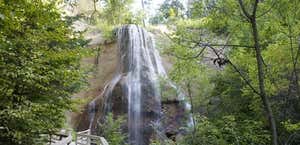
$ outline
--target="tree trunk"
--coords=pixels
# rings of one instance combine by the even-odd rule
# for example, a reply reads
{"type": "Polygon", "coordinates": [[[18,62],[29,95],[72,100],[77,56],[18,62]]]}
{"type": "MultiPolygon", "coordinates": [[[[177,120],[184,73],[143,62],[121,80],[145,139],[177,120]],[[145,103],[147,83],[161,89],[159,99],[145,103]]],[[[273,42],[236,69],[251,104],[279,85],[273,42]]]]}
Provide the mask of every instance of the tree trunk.
{"type": "Polygon", "coordinates": [[[266,94],[265,88],[264,77],[263,62],[259,40],[258,28],[257,27],[256,14],[258,6],[259,0],[255,0],[255,2],[253,5],[253,9],[251,14],[248,12],[247,11],[245,6],[243,2],[243,0],[238,0],[238,2],[244,15],[250,24],[252,29],[252,35],[254,43],[254,46],[256,54],[257,67],[258,71],[257,73],[259,84],[259,96],[260,96],[269,122],[270,130],[272,133],[272,144],[274,145],[278,145],[278,139],[276,123],[271,107],[270,102],[266,94]]]}
{"type": "Polygon", "coordinates": [[[271,130],[272,134],[272,141],[273,145],[278,145],[278,141],[277,130],[275,119],[273,115],[270,103],[268,98],[266,94],[265,88],[264,77],[263,63],[260,46],[259,41],[259,37],[257,27],[256,18],[254,14],[250,20],[252,29],[252,33],[253,37],[257,63],[258,73],[259,84],[260,96],[262,100],[264,106],[271,130]]]}
{"type": "MultiPolygon", "coordinates": [[[[146,14],[145,5],[144,0],[141,0],[142,8],[145,13],[146,16],[146,14]]],[[[145,22],[145,18],[142,19],[143,24],[144,28],[146,26],[145,22]]]]}
{"type": "Polygon", "coordinates": [[[290,78],[290,83],[288,91],[288,96],[299,96],[300,91],[299,88],[298,75],[297,66],[299,54],[300,49],[298,48],[295,53],[294,50],[294,46],[293,48],[294,41],[293,43],[292,29],[290,25],[288,26],[289,28],[289,35],[288,33],[290,48],[291,54],[293,66],[290,78]],[[296,52],[296,56],[294,56],[295,54],[296,52]]]}

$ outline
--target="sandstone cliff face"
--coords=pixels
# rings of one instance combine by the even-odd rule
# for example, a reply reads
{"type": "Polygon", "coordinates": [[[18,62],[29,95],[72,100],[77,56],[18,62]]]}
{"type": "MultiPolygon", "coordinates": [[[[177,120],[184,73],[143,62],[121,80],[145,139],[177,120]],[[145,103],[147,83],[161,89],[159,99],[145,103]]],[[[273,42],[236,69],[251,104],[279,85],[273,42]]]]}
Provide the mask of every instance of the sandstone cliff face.
{"type": "MultiPolygon", "coordinates": [[[[101,45],[101,50],[100,55],[98,58],[98,64],[96,64],[96,56],[85,58],[82,59],[82,65],[85,66],[89,66],[93,67],[93,71],[91,72],[89,77],[88,80],[89,86],[85,89],[78,93],[74,95],[74,97],[78,97],[86,99],[86,102],[89,102],[95,98],[101,95],[101,93],[102,93],[106,83],[113,78],[113,76],[116,70],[117,64],[117,51],[115,42],[110,44],[105,44],[101,45]]],[[[77,129],[78,130],[84,130],[88,128],[89,126],[89,122],[88,111],[87,106],[83,104],[83,106],[78,106],[82,113],[70,113],[70,116],[69,123],[72,127],[77,129]]],[[[100,96],[97,104],[102,106],[102,99],[100,96]]],[[[96,108],[101,112],[101,106],[96,108]]]]}
{"type": "MultiPolygon", "coordinates": [[[[99,120],[104,116],[107,111],[105,105],[109,105],[109,112],[111,112],[115,115],[121,115],[130,116],[128,113],[128,98],[124,94],[128,93],[124,86],[128,85],[128,73],[130,73],[132,68],[128,59],[123,59],[119,63],[120,57],[132,57],[128,50],[125,50],[130,46],[126,46],[120,51],[116,43],[106,44],[98,44],[97,45],[93,44],[93,47],[101,46],[101,52],[98,58],[98,64],[96,64],[96,57],[83,58],[82,65],[90,65],[94,67],[94,69],[89,80],[90,85],[87,90],[85,90],[73,96],[77,97],[86,98],[89,103],[85,105],[81,106],[82,113],[71,113],[71,117],[70,122],[73,128],[79,131],[85,130],[91,128],[94,133],[96,132],[99,120]],[[107,89],[115,78],[115,81],[112,89],[107,89]],[[121,67],[120,78],[116,78],[116,72],[120,71],[121,67]],[[118,63],[122,64],[117,68],[118,63]]],[[[149,125],[161,116],[160,121],[163,126],[159,129],[169,137],[173,138],[180,132],[179,128],[184,124],[184,120],[187,120],[185,104],[181,100],[177,100],[177,96],[176,89],[170,84],[165,84],[166,86],[160,92],[156,92],[152,81],[151,74],[148,72],[153,68],[149,68],[149,64],[145,63],[145,58],[141,58],[141,63],[140,70],[141,96],[142,100],[140,102],[142,110],[141,111],[141,115],[139,121],[128,121],[126,126],[134,126],[137,128],[143,128],[140,138],[149,138],[153,137],[153,128],[149,125]],[[162,101],[155,99],[158,95],[162,95],[162,97],[166,97],[162,101]]],[[[173,65],[167,60],[171,60],[167,57],[162,57],[162,63],[167,72],[173,65]]],[[[124,44],[128,43],[129,39],[125,40],[124,44]]],[[[154,59],[153,53],[150,59],[154,59]]],[[[147,140],[144,144],[148,144],[147,140]]],[[[125,129],[126,133],[129,130],[125,129]]]]}

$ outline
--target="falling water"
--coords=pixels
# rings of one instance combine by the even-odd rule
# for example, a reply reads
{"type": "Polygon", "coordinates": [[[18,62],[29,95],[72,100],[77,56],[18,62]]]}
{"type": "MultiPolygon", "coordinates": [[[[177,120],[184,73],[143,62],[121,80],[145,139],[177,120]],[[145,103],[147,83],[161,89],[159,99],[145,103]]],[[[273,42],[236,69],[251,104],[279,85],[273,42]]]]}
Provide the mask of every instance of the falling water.
{"type": "Polygon", "coordinates": [[[137,26],[133,25],[129,25],[121,28],[118,32],[118,40],[119,48],[121,56],[121,68],[120,72],[126,74],[124,79],[125,85],[126,98],[128,98],[128,118],[129,136],[129,140],[131,144],[141,145],[145,143],[143,135],[151,128],[149,121],[154,121],[158,118],[160,111],[160,96],[159,91],[158,80],[159,76],[165,76],[166,74],[162,66],[160,58],[158,53],[153,44],[153,40],[149,33],[143,29],[137,26]],[[151,117],[146,115],[151,115],[154,117],[151,117]],[[151,120],[146,120],[147,117],[151,120]]]}
{"type": "Polygon", "coordinates": [[[89,125],[89,129],[91,129],[93,121],[94,121],[95,115],[95,101],[94,100],[92,101],[88,104],[88,108],[89,122],[90,120],[89,125]]]}
{"type": "MultiPolygon", "coordinates": [[[[128,140],[131,145],[145,145],[149,144],[149,138],[151,138],[153,134],[153,129],[151,125],[152,122],[158,122],[159,118],[161,115],[161,100],[159,82],[161,77],[167,78],[167,76],[158,52],[155,48],[153,39],[150,33],[149,33],[144,29],[135,25],[127,25],[120,28],[117,33],[118,39],[119,60],[118,69],[112,81],[106,86],[102,95],[105,97],[104,112],[113,112],[114,114],[121,114],[120,111],[128,115],[128,130],[129,138],[128,140]],[[121,99],[116,101],[116,98],[121,99]],[[115,102],[121,102],[119,104],[115,102]],[[123,104],[125,107],[121,107],[123,104]]],[[[90,123],[91,125],[93,121],[95,114],[90,113],[92,121],[90,123]]],[[[91,102],[89,107],[93,107],[96,105],[91,102]]],[[[171,88],[175,88],[174,84],[170,83],[171,88]]],[[[179,99],[183,99],[183,95],[179,95],[179,99]]]]}

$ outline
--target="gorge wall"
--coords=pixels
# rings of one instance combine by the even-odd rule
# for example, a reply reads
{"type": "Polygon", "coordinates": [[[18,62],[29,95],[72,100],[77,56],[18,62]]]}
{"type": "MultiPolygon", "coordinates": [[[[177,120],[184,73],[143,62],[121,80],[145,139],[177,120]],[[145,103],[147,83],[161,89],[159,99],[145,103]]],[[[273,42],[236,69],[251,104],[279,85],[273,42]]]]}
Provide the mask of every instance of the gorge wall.
{"type": "Polygon", "coordinates": [[[188,111],[189,107],[184,100],[184,96],[174,84],[167,80],[167,76],[158,52],[155,48],[154,44],[155,44],[151,34],[144,29],[135,25],[127,25],[122,27],[118,30],[117,37],[118,44],[117,47],[117,66],[110,70],[115,70],[114,76],[111,72],[106,79],[112,79],[102,88],[102,93],[90,102],[81,116],[79,117],[81,121],[79,122],[78,129],[83,130],[89,128],[95,133],[97,132],[98,123],[101,123],[107,113],[112,112],[115,116],[122,115],[127,117],[126,127],[128,128],[123,131],[128,133],[128,143],[135,145],[145,145],[149,144],[150,139],[157,138],[157,131],[164,133],[166,136],[170,137],[180,133],[180,127],[184,126],[189,118],[186,112],[188,111]],[[172,98],[162,101],[161,102],[161,97],[172,98]],[[155,131],[153,126],[157,126],[155,131]],[[164,92],[172,92],[167,94],[164,92]]]}

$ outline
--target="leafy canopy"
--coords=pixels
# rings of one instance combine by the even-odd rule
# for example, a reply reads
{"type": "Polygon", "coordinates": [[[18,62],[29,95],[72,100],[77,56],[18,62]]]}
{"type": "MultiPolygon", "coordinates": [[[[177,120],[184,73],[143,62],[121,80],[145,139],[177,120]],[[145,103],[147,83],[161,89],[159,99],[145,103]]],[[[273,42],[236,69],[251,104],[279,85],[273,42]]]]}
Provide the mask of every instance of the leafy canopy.
{"type": "Polygon", "coordinates": [[[50,134],[63,127],[65,120],[65,111],[70,110],[73,103],[70,95],[78,90],[84,81],[82,72],[79,68],[80,53],[81,49],[85,42],[80,39],[80,35],[72,32],[66,20],[62,18],[61,12],[57,8],[55,1],[31,0],[0,0],[0,98],[0,144],[38,144],[43,138],[39,134],[50,134]]]}

